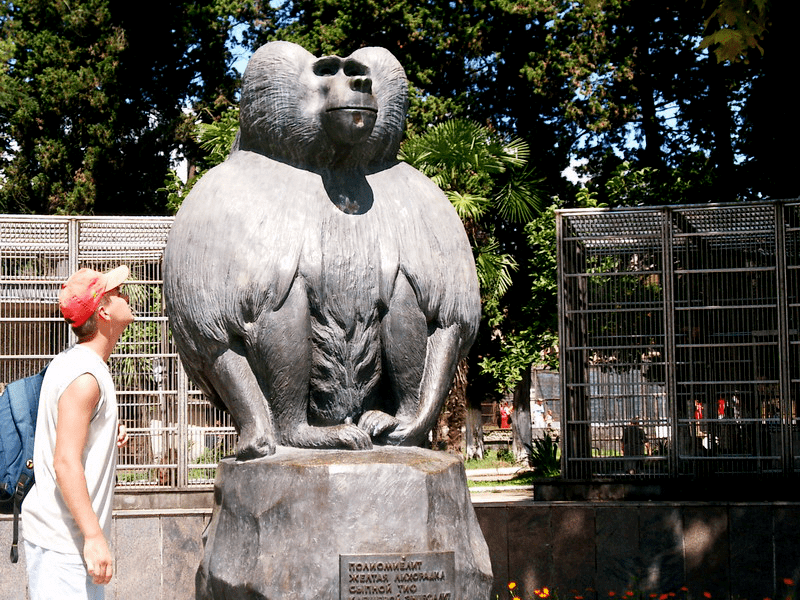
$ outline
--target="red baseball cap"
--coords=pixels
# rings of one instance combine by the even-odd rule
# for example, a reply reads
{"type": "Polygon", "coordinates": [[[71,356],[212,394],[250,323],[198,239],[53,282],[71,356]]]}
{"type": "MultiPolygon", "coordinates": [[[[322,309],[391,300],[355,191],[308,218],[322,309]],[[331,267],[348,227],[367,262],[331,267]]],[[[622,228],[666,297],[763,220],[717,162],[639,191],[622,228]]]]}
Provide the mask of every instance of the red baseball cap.
{"type": "Polygon", "coordinates": [[[95,311],[99,305],[103,294],[121,285],[129,277],[129,268],[124,265],[105,273],[101,273],[88,268],[82,268],[75,273],[63,284],[59,294],[59,304],[62,315],[74,328],[84,324],[95,311]]]}

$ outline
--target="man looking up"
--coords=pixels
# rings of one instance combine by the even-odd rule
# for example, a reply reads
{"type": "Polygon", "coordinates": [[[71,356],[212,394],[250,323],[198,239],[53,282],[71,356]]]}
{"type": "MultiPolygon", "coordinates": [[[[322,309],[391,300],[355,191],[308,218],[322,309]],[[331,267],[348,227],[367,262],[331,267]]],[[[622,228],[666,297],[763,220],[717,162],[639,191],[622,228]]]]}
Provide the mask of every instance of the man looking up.
{"type": "Polygon", "coordinates": [[[109,545],[117,450],[128,441],[125,429],[118,422],[115,388],[106,363],[125,328],[134,320],[126,295],[120,292],[120,286],[129,276],[129,267],[121,266],[106,273],[83,268],[70,277],[59,293],[60,311],[78,338],[78,343],[59,354],[48,367],[41,390],[34,446],[34,466],[35,484],[24,501],[22,511],[30,600],[103,600],[104,586],[112,578],[113,566],[109,545]]]}

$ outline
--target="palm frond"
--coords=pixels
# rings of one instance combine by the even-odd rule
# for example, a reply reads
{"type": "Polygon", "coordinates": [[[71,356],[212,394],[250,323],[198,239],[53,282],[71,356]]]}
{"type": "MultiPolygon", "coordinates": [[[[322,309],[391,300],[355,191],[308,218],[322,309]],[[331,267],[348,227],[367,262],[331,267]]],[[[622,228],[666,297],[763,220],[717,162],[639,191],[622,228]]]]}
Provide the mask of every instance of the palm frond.
{"type": "Polygon", "coordinates": [[[521,167],[527,164],[530,153],[529,146],[526,141],[519,138],[510,138],[503,148],[504,161],[510,166],[521,167]]]}
{"type": "Polygon", "coordinates": [[[446,194],[449,200],[456,210],[459,217],[463,220],[477,220],[481,218],[491,205],[491,200],[481,196],[467,194],[463,194],[449,190],[446,194]]]}
{"type": "Polygon", "coordinates": [[[199,132],[198,137],[201,147],[209,153],[209,161],[213,164],[218,164],[225,160],[230,153],[239,127],[239,111],[237,107],[224,112],[219,119],[211,123],[200,123],[197,127],[199,132]]]}
{"type": "Polygon", "coordinates": [[[518,268],[518,264],[512,255],[498,252],[499,244],[496,240],[490,240],[485,244],[475,248],[475,255],[476,269],[481,290],[482,298],[501,298],[512,284],[511,273],[518,268]]]}
{"type": "Polygon", "coordinates": [[[536,177],[533,170],[526,169],[522,171],[513,171],[508,179],[495,196],[494,202],[501,217],[511,222],[522,223],[530,221],[540,213],[544,204],[543,198],[544,193],[538,185],[545,179],[536,177]]]}

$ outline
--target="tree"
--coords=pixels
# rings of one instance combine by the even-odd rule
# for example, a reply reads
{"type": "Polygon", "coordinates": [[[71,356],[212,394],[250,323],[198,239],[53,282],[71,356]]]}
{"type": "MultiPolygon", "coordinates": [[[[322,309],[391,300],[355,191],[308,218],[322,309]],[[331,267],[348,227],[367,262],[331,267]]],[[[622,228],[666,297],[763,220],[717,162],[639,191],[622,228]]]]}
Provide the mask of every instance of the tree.
{"type": "Polygon", "coordinates": [[[24,0],[3,5],[0,25],[5,67],[0,73],[0,137],[3,141],[3,179],[0,195],[3,210],[43,213],[163,213],[167,193],[159,191],[178,152],[191,156],[198,153],[190,134],[195,115],[185,113],[186,106],[193,105],[197,114],[215,116],[233,99],[237,81],[227,43],[234,15],[242,11],[244,2],[212,0],[187,5],[171,0],[133,4],[96,0],[24,0]]]}
{"type": "Polygon", "coordinates": [[[97,192],[95,173],[104,161],[104,154],[113,151],[114,138],[111,132],[115,118],[115,99],[109,96],[103,83],[118,77],[119,60],[125,45],[124,33],[112,24],[110,12],[105,0],[89,0],[72,11],[65,3],[27,2],[4,5],[3,40],[13,48],[6,56],[0,100],[0,121],[4,122],[4,178],[2,196],[2,209],[24,212],[85,212],[92,209],[97,192]]]}

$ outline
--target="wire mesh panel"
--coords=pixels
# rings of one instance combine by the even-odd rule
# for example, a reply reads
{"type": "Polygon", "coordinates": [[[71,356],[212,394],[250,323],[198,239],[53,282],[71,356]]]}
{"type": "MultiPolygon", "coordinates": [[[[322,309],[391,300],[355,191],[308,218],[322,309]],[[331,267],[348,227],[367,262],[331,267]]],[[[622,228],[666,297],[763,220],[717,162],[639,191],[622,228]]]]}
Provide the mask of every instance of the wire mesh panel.
{"type": "Polygon", "coordinates": [[[560,220],[562,315],[562,366],[564,454],[569,463],[571,477],[581,477],[666,472],[668,458],[663,449],[671,434],[664,377],[665,342],[664,333],[664,255],[662,241],[663,215],[655,210],[635,213],[576,213],[560,220]]]}
{"type": "Polygon", "coordinates": [[[740,472],[781,472],[780,417],[780,349],[775,205],[751,206],[676,209],[673,214],[676,409],[678,422],[678,452],[680,473],[740,472]]]}
{"type": "Polygon", "coordinates": [[[58,312],[57,296],[60,285],[77,268],[86,267],[104,271],[124,263],[131,268],[131,276],[124,286],[136,319],[125,331],[108,362],[117,388],[120,420],[128,426],[130,441],[119,453],[118,485],[137,488],[206,486],[213,482],[218,458],[233,453],[235,434],[228,414],[215,409],[187,381],[171,339],[163,302],[161,260],[172,219],[166,218],[88,218],[5,216],[0,218],[0,385],[35,372],[75,340],[58,312]]]}
{"type": "Polygon", "coordinates": [[[691,475],[738,473],[784,473],[798,467],[795,421],[800,357],[798,330],[798,204],[790,202],[558,212],[562,392],[565,400],[564,455],[569,477],[691,475]]]}
{"type": "Polygon", "coordinates": [[[786,386],[789,390],[787,400],[781,412],[790,417],[793,425],[789,442],[791,447],[790,466],[794,471],[800,471],[800,427],[797,427],[797,405],[800,401],[800,204],[788,204],[783,214],[785,231],[785,246],[786,298],[786,336],[788,340],[789,351],[787,357],[788,365],[786,386]]]}

